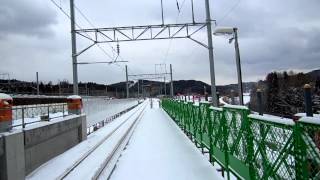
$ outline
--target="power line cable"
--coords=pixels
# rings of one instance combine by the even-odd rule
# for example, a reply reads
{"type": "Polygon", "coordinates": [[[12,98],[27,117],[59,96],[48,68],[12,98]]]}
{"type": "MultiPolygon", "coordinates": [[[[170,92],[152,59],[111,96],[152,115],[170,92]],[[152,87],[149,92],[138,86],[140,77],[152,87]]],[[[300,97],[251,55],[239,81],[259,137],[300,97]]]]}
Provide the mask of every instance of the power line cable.
{"type": "MultiPolygon", "coordinates": [[[[75,8],[80,14],[88,23],[92,28],[96,28],[96,27],[83,12],[75,5],[74,6],[75,8]]],[[[117,52],[114,48],[111,44],[110,46],[110,43],[106,43],[109,45],[113,52],[113,57],[115,52],[116,53],[117,53],[117,55],[115,59],[114,57],[112,58],[114,62],[116,62],[119,57],[123,62],[124,60],[120,54],[118,54],[117,52]]],[[[121,69],[123,71],[125,71],[125,68],[120,66],[119,64],[115,63],[113,63],[113,65],[115,65],[121,69]]],[[[99,44],[96,45],[103,50],[104,52],[105,50],[101,48],[99,44]]],[[[105,39],[106,39],[103,35],[102,37],[105,39]]]]}
{"type": "MultiPolygon", "coordinates": [[[[178,1],[179,0],[175,1],[177,2],[178,12],[176,19],[176,23],[177,23],[180,15],[184,6],[186,0],[183,0],[183,1],[180,8],[179,9],[178,1]]],[[[165,54],[164,60],[163,62],[165,63],[167,59],[168,55],[172,45],[172,40],[174,39],[170,39],[170,41],[168,45],[168,47],[165,54]]]]}
{"type": "MultiPolygon", "coordinates": [[[[92,28],[96,28],[96,27],[89,19],[80,9],[81,8],[78,8],[75,4],[75,8],[80,14],[88,23],[92,28]]],[[[113,56],[116,52],[117,55],[117,50],[111,45],[109,44],[111,43],[107,43],[110,47],[113,52],[113,56]]],[[[120,55],[119,55],[115,58],[115,62],[117,58],[120,57],[121,60],[123,60],[122,56],[120,55]]],[[[106,39],[103,35],[102,37],[105,39],[106,39]]],[[[99,45],[98,43],[97,45],[99,45]]]]}
{"type": "Polygon", "coordinates": [[[220,23],[228,17],[235,9],[236,8],[238,7],[241,1],[242,0],[238,0],[224,15],[220,18],[221,19],[216,21],[219,23],[220,23]]]}
{"type": "MultiPolygon", "coordinates": [[[[71,18],[69,14],[61,7],[63,6],[58,5],[58,3],[56,1],[52,0],[50,0],[63,14],[69,18],[70,21],[71,19],[71,18]]],[[[98,44],[97,43],[97,47],[107,56],[111,59],[113,60],[114,58],[110,55],[98,44]]],[[[80,25],[75,22],[76,27],[80,29],[82,29],[80,25]]],[[[88,33],[84,33],[91,38],[92,38],[88,33]]]]}

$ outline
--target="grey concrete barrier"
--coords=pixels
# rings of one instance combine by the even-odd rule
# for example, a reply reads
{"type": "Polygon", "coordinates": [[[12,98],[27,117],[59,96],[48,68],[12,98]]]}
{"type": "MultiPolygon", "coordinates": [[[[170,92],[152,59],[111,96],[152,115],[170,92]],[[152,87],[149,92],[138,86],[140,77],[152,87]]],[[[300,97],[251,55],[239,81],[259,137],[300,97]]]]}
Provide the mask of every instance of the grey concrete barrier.
{"type": "Polygon", "coordinates": [[[17,180],[24,179],[26,174],[28,174],[44,163],[69,149],[87,138],[87,130],[86,115],[82,114],[83,115],[74,115],[68,116],[63,119],[50,121],[51,122],[43,122],[33,125],[28,126],[23,130],[16,130],[0,134],[0,180],[17,180]]]}

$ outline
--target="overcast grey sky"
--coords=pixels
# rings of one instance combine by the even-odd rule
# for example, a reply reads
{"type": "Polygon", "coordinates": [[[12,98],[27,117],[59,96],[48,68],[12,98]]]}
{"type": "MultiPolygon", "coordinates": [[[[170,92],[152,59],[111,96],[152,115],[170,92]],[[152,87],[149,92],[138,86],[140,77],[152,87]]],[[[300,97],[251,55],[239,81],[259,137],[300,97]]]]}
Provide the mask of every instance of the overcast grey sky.
{"type": "MultiPolygon", "coordinates": [[[[235,26],[239,28],[239,38],[244,81],[255,81],[264,78],[267,73],[274,70],[285,70],[292,69],[300,71],[306,71],[319,68],[320,62],[320,1],[316,0],[270,0],[266,1],[254,0],[210,0],[211,12],[212,19],[216,19],[219,26],[235,26]]],[[[63,14],[48,0],[2,0],[0,8],[0,73],[9,73],[12,78],[27,80],[35,80],[35,71],[39,72],[41,80],[57,82],[58,80],[67,79],[72,82],[70,27],[70,20],[63,14]]],[[[166,40],[120,43],[121,55],[124,60],[128,60],[129,73],[133,74],[154,72],[154,64],[159,63],[172,64],[174,69],[174,79],[195,79],[210,83],[208,53],[206,49],[187,39],[180,40],[166,40]]],[[[161,24],[160,0],[75,0],[76,5],[92,22],[97,27],[157,24],[161,24]]],[[[228,39],[223,37],[214,37],[213,41],[217,84],[228,84],[237,82],[233,45],[228,43],[228,39]]],[[[125,80],[125,75],[123,69],[124,64],[120,64],[122,68],[115,65],[100,65],[93,65],[79,66],[79,81],[94,81],[100,83],[111,83],[125,80]]],[[[165,23],[186,22],[191,22],[190,0],[178,0],[181,10],[179,18],[175,0],[163,0],[164,6],[165,23]]],[[[97,48],[93,48],[79,57],[79,61],[111,61],[97,48]]],[[[204,0],[194,0],[196,21],[201,22],[205,21],[204,0]]],[[[76,21],[84,28],[92,27],[76,11],[76,21]]],[[[65,11],[69,13],[69,0],[55,0],[65,11]]],[[[79,37],[78,42],[78,50],[85,47],[91,43],[79,37]]],[[[196,37],[206,43],[206,30],[199,32],[196,37]]],[[[103,45],[109,54],[113,54],[108,45],[103,45]]]]}

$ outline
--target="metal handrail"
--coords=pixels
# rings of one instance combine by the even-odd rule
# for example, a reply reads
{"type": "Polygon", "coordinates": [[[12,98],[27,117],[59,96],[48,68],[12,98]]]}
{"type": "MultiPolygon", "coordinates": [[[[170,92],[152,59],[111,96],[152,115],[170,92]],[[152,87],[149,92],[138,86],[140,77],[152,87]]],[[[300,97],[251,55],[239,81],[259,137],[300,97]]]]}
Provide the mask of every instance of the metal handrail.
{"type": "Polygon", "coordinates": [[[32,124],[43,121],[49,121],[53,119],[64,117],[69,115],[71,114],[66,114],[67,110],[67,103],[54,103],[56,104],[36,105],[32,105],[14,106],[10,108],[0,108],[0,111],[11,109],[12,111],[12,120],[13,124],[9,127],[10,129],[16,127],[22,126],[22,128],[25,128],[27,124],[32,124]],[[57,114],[55,113],[61,113],[61,115],[54,115],[52,114],[57,114]],[[17,121],[21,121],[20,123],[16,123],[17,121]],[[34,120],[29,120],[32,119],[34,120]]]}

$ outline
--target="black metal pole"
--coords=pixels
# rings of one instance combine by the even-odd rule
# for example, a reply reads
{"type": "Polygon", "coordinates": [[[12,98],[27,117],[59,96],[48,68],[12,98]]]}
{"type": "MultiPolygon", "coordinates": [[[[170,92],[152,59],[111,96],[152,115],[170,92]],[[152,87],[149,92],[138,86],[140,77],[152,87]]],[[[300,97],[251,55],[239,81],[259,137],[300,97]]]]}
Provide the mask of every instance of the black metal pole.
{"type": "Polygon", "coordinates": [[[313,116],[312,107],[311,89],[311,86],[309,84],[305,84],[304,87],[304,92],[305,106],[306,116],[312,117],[313,116]]]}
{"type": "Polygon", "coordinates": [[[234,30],[234,35],[235,41],[234,46],[235,44],[236,58],[237,71],[238,77],[238,83],[239,99],[240,105],[244,105],[243,97],[243,93],[242,76],[241,67],[240,54],[238,40],[237,28],[232,29],[234,30]]]}
{"type": "Polygon", "coordinates": [[[262,105],[263,107],[262,100],[262,93],[261,89],[257,89],[257,97],[258,109],[259,115],[263,115],[263,108],[262,105]]]}

